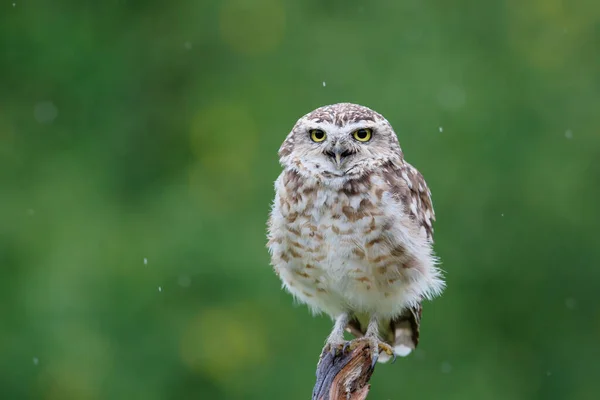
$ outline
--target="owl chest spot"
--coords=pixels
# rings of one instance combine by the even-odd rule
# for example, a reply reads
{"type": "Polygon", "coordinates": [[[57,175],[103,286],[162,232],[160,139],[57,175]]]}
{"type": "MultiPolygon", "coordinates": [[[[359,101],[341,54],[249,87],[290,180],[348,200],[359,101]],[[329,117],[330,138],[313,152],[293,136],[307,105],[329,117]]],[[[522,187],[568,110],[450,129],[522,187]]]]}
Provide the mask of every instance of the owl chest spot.
{"type": "Polygon", "coordinates": [[[314,287],[315,295],[336,297],[347,303],[349,294],[363,302],[378,295],[380,287],[386,284],[387,279],[378,263],[388,258],[381,255],[389,248],[385,239],[386,231],[390,225],[392,217],[388,217],[375,200],[368,196],[340,199],[326,207],[313,209],[312,212],[304,213],[294,220],[301,250],[295,253],[300,256],[295,265],[299,271],[296,275],[303,283],[314,287]]]}

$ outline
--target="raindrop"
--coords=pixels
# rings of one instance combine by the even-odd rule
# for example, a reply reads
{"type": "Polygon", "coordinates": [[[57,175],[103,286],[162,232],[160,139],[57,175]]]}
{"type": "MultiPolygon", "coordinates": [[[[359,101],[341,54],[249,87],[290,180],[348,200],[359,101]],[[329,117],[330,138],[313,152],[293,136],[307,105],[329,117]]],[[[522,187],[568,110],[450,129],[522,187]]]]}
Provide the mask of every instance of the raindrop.
{"type": "Polygon", "coordinates": [[[322,83],[323,88],[324,87],[326,87],[326,83],[324,80],[322,83]]]}
{"type": "Polygon", "coordinates": [[[178,278],[178,284],[182,287],[186,288],[190,286],[191,284],[191,279],[189,276],[185,275],[180,275],[178,278]]]}
{"type": "Polygon", "coordinates": [[[52,102],[48,101],[42,101],[44,102],[39,102],[35,105],[34,110],[34,116],[37,122],[44,124],[48,124],[53,122],[56,118],[58,114],[58,110],[56,106],[52,102]]]}
{"type": "Polygon", "coordinates": [[[441,365],[441,372],[445,374],[447,374],[451,372],[452,370],[452,365],[448,362],[443,362],[441,365]]]}
{"type": "Polygon", "coordinates": [[[39,363],[39,359],[37,357],[33,357],[33,363],[34,365],[38,365],[39,363]]]}
{"type": "Polygon", "coordinates": [[[565,131],[565,137],[568,139],[572,139],[573,137],[573,132],[569,129],[565,131]]]}
{"type": "Polygon", "coordinates": [[[465,105],[466,99],[466,94],[464,89],[459,85],[449,83],[440,89],[437,94],[437,100],[441,107],[448,110],[455,111],[461,108],[465,105]]]}
{"type": "Polygon", "coordinates": [[[501,216],[504,217],[504,213],[502,213],[501,216]]]}
{"type": "Polygon", "coordinates": [[[148,262],[147,258],[144,258],[143,261],[144,265],[147,265],[148,263],[148,262]]]}
{"type": "Polygon", "coordinates": [[[159,293],[160,292],[162,292],[162,288],[160,285],[158,288],[159,293]]]}
{"type": "Polygon", "coordinates": [[[565,305],[567,308],[572,310],[576,308],[577,303],[575,299],[573,298],[567,298],[565,301],[565,305]]]}
{"type": "Polygon", "coordinates": [[[440,125],[439,130],[440,133],[443,132],[443,127],[441,126],[440,125]]]}
{"type": "Polygon", "coordinates": [[[424,350],[420,350],[416,349],[414,354],[416,359],[421,360],[425,359],[426,357],[426,352],[424,350]]]}

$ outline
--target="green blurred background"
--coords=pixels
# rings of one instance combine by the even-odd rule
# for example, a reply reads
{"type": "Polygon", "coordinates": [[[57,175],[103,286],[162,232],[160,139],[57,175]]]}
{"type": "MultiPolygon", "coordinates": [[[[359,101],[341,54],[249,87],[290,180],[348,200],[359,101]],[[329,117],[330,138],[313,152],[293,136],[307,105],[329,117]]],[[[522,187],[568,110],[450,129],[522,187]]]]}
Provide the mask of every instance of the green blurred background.
{"type": "Polygon", "coordinates": [[[437,213],[436,248],[447,274],[448,287],[443,297],[425,305],[421,346],[415,354],[392,365],[379,366],[372,380],[371,399],[592,399],[600,396],[600,235],[598,231],[600,195],[600,6],[597,1],[355,0],[65,1],[8,0],[0,3],[0,399],[308,399],[311,393],[317,357],[332,323],[325,317],[313,318],[305,307],[294,305],[271,270],[265,244],[265,225],[278,171],[277,149],[297,119],[317,106],[343,101],[365,104],[384,114],[395,127],[408,160],[423,172],[432,190],[437,213]]]}

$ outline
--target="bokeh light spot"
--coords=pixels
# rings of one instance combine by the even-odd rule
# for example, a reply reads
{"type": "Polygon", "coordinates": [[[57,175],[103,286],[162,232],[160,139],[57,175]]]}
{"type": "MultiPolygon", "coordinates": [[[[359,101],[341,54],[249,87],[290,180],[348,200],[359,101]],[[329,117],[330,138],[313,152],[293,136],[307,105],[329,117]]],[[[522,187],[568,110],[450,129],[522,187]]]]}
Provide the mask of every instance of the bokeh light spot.
{"type": "Polygon", "coordinates": [[[232,375],[237,373],[242,374],[247,369],[262,363],[266,358],[267,354],[266,350],[267,344],[258,313],[243,307],[233,307],[231,308],[214,308],[205,310],[192,320],[183,335],[180,348],[182,362],[191,369],[209,376],[214,380],[225,384],[231,381],[232,375]]]}
{"type": "Polygon", "coordinates": [[[251,169],[257,150],[258,131],[254,120],[246,108],[236,104],[218,104],[202,110],[198,112],[192,122],[191,131],[191,149],[197,160],[195,164],[190,167],[190,187],[193,195],[210,203],[211,211],[225,210],[229,207],[235,206],[240,195],[251,188],[251,169]]]}
{"type": "Polygon", "coordinates": [[[277,0],[225,0],[221,9],[219,25],[222,39],[236,52],[246,55],[262,54],[275,49],[283,38],[285,25],[285,11],[281,2],[277,0]]]}
{"type": "Polygon", "coordinates": [[[461,108],[465,105],[466,95],[464,90],[461,86],[454,84],[448,84],[441,87],[438,92],[437,97],[438,102],[440,106],[447,110],[451,111],[455,111],[461,108]]]}
{"type": "Polygon", "coordinates": [[[90,329],[83,324],[73,323],[69,323],[59,326],[54,333],[57,337],[56,348],[61,350],[46,359],[39,365],[43,367],[38,377],[38,391],[44,394],[43,398],[50,400],[61,399],[92,399],[101,398],[99,394],[103,385],[113,366],[113,354],[110,343],[106,337],[98,332],[90,329]]]}
{"type": "Polygon", "coordinates": [[[191,141],[192,151],[202,165],[213,170],[217,173],[224,172],[238,172],[247,168],[249,163],[255,155],[257,135],[256,123],[245,107],[235,104],[220,104],[202,110],[198,112],[192,122],[191,131],[191,141]]]}
{"type": "Polygon", "coordinates": [[[47,101],[43,101],[36,104],[34,108],[34,116],[37,122],[44,124],[50,124],[55,120],[58,115],[58,109],[53,102],[47,101]]]}

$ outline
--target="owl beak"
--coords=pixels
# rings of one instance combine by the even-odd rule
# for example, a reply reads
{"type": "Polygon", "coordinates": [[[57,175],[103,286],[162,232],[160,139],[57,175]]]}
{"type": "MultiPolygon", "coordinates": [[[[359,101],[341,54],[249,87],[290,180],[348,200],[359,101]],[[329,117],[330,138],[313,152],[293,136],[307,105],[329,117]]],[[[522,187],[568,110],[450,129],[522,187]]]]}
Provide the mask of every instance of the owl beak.
{"type": "Polygon", "coordinates": [[[337,150],[334,150],[336,164],[339,166],[341,163],[342,155],[340,150],[336,149],[337,150]]]}
{"type": "Polygon", "coordinates": [[[336,165],[339,167],[343,163],[344,159],[353,154],[353,153],[343,146],[340,142],[336,142],[336,143],[331,150],[326,152],[327,155],[334,160],[336,165]]]}

